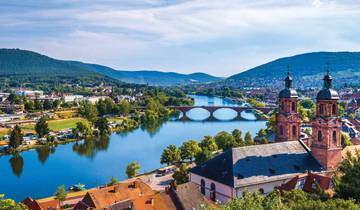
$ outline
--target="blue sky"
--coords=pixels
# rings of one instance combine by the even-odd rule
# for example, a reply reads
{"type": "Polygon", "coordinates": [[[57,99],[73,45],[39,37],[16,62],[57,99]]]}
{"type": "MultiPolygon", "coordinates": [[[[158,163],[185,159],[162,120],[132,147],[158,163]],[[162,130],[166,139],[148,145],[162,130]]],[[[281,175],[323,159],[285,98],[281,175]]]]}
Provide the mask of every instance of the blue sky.
{"type": "Polygon", "coordinates": [[[33,50],[60,59],[75,60],[106,65],[118,69],[134,70],[153,69],[165,71],[175,71],[184,73],[197,72],[204,72],[219,76],[229,76],[278,58],[313,51],[360,51],[360,0],[190,0],[63,0],[9,0],[0,2],[0,48],[19,48],[33,50]]]}

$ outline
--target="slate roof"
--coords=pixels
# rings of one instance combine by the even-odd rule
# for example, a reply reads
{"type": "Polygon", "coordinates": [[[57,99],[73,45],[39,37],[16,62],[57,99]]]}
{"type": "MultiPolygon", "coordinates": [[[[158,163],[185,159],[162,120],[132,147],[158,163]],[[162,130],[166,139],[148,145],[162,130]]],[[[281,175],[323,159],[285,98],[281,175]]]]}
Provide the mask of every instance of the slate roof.
{"type": "Polygon", "coordinates": [[[318,92],[316,99],[319,100],[337,100],[339,99],[339,95],[338,95],[337,91],[334,91],[336,90],[329,88],[331,89],[323,89],[318,92]]]}
{"type": "Polygon", "coordinates": [[[290,142],[286,142],[267,144],[233,148],[229,149],[200,165],[190,169],[190,172],[213,180],[220,183],[227,185],[234,188],[238,187],[247,186],[259,183],[267,182],[291,178],[295,175],[303,173],[307,171],[324,171],[320,164],[316,161],[306,148],[298,141],[292,141],[290,142]]]}
{"type": "Polygon", "coordinates": [[[284,90],[280,91],[279,96],[279,98],[297,98],[298,96],[297,91],[295,89],[291,88],[285,88],[287,89],[282,89],[284,90]]]}

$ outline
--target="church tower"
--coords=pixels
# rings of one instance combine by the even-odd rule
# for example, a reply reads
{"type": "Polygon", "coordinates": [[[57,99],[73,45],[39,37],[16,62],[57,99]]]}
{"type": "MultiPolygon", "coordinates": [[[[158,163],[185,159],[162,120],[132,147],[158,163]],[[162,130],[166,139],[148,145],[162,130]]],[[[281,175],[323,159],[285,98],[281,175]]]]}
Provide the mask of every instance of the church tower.
{"type": "Polygon", "coordinates": [[[319,162],[322,166],[328,170],[332,170],[341,162],[342,158],[341,151],[342,151],[341,140],[341,126],[342,124],[338,114],[338,104],[339,96],[337,92],[332,88],[332,78],[328,70],[326,76],[325,74],[323,89],[318,92],[316,99],[316,117],[312,121],[312,130],[311,147],[311,151],[313,155],[319,162]]]}
{"type": "Polygon", "coordinates": [[[278,142],[290,141],[299,140],[300,136],[300,126],[301,120],[298,114],[297,109],[297,104],[298,96],[296,91],[292,85],[292,78],[290,75],[289,71],[285,81],[285,88],[279,93],[278,102],[278,112],[276,115],[276,134],[275,141],[278,142]]]}

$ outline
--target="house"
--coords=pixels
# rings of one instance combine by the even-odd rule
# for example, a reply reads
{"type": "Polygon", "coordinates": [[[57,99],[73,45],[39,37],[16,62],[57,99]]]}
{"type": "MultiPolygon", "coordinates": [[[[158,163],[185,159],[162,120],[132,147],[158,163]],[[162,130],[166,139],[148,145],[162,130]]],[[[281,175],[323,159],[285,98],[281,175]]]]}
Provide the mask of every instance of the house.
{"type": "Polygon", "coordinates": [[[80,95],[63,95],[62,98],[62,100],[64,103],[73,102],[83,101],[84,100],[84,96],[80,95]]]}
{"type": "Polygon", "coordinates": [[[42,201],[38,200],[34,200],[30,197],[29,197],[24,200],[21,202],[27,206],[29,210],[60,210],[60,204],[59,200],[48,200],[42,201]]]}
{"type": "Polygon", "coordinates": [[[296,176],[288,182],[277,188],[280,190],[286,190],[286,191],[298,189],[305,191],[305,192],[314,193],[318,188],[319,187],[323,190],[328,190],[332,188],[332,180],[331,175],[327,174],[317,174],[309,172],[304,174],[296,176]]]}
{"type": "Polygon", "coordinates": [[[117,209],[121,210],[130,209],[138,209],[161,210],[176,209],[176,208],[168,194],[155,191],[149,186],[140,180],[136,180],[132,182],[124,182],[116,184],[117,185],[92,190],[87,193],[82,200],[75,205],[74,210],[104,209],[117,209]]]}
{"type": "MultiPolygon", "coordinates": [[[[298,178],[309,172],[311,173],[309,180],[313,183],[318,179],[324,180],[323,176],[334,171],[342,160],[341,132],[342,122],[338,113],[339,94],[332,87],[332,78],[328,71],[324,78],[324,87],[316,94],[316,116],[311,122],[312,133],[305,144],[300,135],[301,126],[299,115],[297,111],[297,92],[292,86],[292,79],[289,73],[285,80],[285,89],[279,93],[279,107],[276,117],[276,130],[275,143],[270,144],[233,148],[229,149],[207,161],[189,170],[190,176],[190,181],[200,187],[202,194],[217,202],[223,203],[232,198],[241,197],[245,189],[251,192],[258,190],[264,194],[270,193],[275,188],[288,185],[291,183],[296,183],[298,178]]],[[[322,187],[326,188],[331,186],[324,184],[322,187]]]]}

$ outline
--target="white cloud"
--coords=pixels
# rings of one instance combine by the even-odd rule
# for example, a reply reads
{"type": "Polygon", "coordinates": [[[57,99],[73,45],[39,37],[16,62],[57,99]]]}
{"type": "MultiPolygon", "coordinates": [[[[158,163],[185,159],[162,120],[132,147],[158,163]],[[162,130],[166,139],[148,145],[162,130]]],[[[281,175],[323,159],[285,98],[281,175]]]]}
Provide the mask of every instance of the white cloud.
{"type": "Polygon", "coordinates": [[[28,48],[61,58],[70,59],[79,59],[89,62],[95,62],[119,68],[136,69],[152,69],[175,70],[187,72],[203,70],[220,75],[229,75],[277,57],[309,51],[332,50],[360,50],[359,30],[357,24],[360,20],[360,7],[357,1],[345,0],[341,1],[327,0],[261,0],[257,1],[237,0],[181,0],[135,0],[131,1],[119,0],[94,1],[76,0],[65,3],[59,0],[39,2],[32,0],[25,7],[20,3],[0,5],[0,24],[3,34],[0,34],[0,42],[1,46],[28,48]]]}

